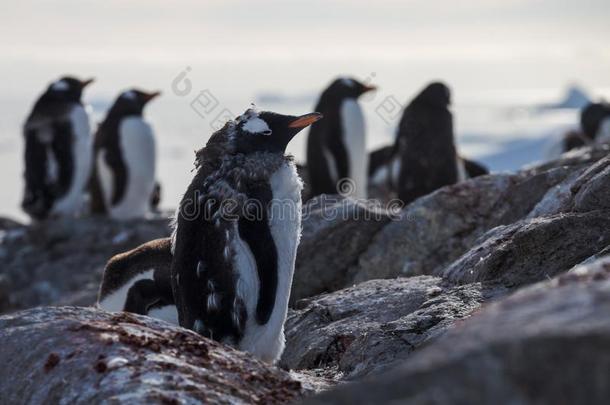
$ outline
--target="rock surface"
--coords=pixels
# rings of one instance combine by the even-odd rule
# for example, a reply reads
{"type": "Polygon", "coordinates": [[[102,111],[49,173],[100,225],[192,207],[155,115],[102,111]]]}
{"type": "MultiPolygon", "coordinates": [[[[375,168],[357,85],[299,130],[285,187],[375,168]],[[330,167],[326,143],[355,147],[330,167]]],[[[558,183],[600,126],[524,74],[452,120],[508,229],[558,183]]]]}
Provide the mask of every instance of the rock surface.
{"type": "Polygon", "coordinates": [[[0,271],[0,302],[3,290],[7,291],[6,304],[2,311],[12,310],[52,304],[87,305],[95,303],[97,292],[103,269],[108,259],[116,254],[133,248],[152,239],[168,236],[170,232],[167,216],[155,219],[118,222],[102,218],[91,218],[55,220],[28,227],[22,226],[13,226],[8,230],[0,231],[0,260],[2,264],[0,271]]]}
{"type": "Polygon", "coordinates": [[[348,281],[347,276],[348,268],[356,263],[360,253],[366,248],[378,230],[390,221],[389,213],[374,207],[370,207],[351,199],[338,196],[327,196],[323,195],[310,200],[304,207],[302,236],[297,255],[293,285],[290,298],[292,305],[299,299],[328,291],[333,291],[345,286],[348,281]]]}
{"type": "Polygon", "coordinates": [[[0,358],[4,361],[0,372],[0,388],[3,403],[46,403],[69,404],[114,403],[152,403],[167,404],[190,403],[227,404],[258,404],[287,403],[327,385],[323,381],[305,377],[303,385],[295,372],[291,375],[252,358],[253,357],[202,337],[192,332],[150,318],[126,314],[111,314],[91,308],[61,307],[47,307],[34,309],[0,317],[0,358]]]}
{"type": "Polygon", "coordinates": [[[610,260],[606,258],[553,280],[531,286],[487,306],[449,331],[435,342],[421,350],[396,369],[363,382],[341,386],[335,390],[305,401],[309,404],[399,404],[445,404],[450,403],[473,404],[493,403],[502,404],[540,404],[544,403],[587,404],[605,404],[610,396],[610,317],[610,260]]]}
{"type": "Polygon", "coordinates": [[[449,286],[438,277],[421,276],[417,277],[369,281],[347,289],[299,301],[296,310],[290,312],[286,325],[286,349],[281,361],[281,366],[297,369],[314,369],[318,374],[340,379],[354,379],[385,369],[392,365],[402,361],[423,344],[440,335],[458,319],[462,318],[479,308],[482,302],[505,293],[506,289],[500,286],[486,285],[475,283],[465,286],[449,286]]]}
{"type": "Polygon", "coordinates": [[[344,286],[371,279],[423,274],[442,275],[447,266],[481,242],[489,231],[499,226],[513,224],[525,218],[533,218],[575,211],[584,212],[606,208],[610,197],[610,175],[608,145],[602,145],[595,148],[584,148],[566,155],[557,161],[538,166],[512,174],[498,174],[479,177],[451,186],[445,187],[427,196],[420,198],[405,208],[398,220],[391,221],[377,232],[365,251],[361,253],[356,265],[350,265],[344,286]]]}
{"type": "Polygon", "coordinates": [[[521,221],[495,230],[484,242],[472,249],[444,270],[443,275],[445,279],[459,283],[468,283],[478,281],[497,281],[509,287],[515,287],[546,279],[567,271],[574,266],[605,248],[610,242],[610,209],[583,213],[569,213],[521,221]]]}

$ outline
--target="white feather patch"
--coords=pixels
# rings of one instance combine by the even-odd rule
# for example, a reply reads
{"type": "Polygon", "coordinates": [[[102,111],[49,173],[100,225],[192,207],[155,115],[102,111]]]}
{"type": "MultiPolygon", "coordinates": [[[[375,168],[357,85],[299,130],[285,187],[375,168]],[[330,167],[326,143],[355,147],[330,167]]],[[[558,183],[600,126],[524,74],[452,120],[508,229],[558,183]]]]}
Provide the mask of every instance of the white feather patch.
{"type": "Polygon", "coordinates": [[[71,124],[74,137],[71,147],[72,153],[74,159],[73,178],[69,190],[60,200],[56,201],[53,207],[53,214],[64,216],[72,216],[80,213],[83,208],[84,200],[84,191],[88,184],[92,158],[92,138],[90,134],[89,117],[85,109],[81,105],[77,105],[70,110],[69,119],[71,124]]]}
{"type": "MultiPolygon", "coordinates": [[[[139,117],[131,117],[122,120],[119,127],[120,146],[127,169],[127,179],[126,188],[122,199],[114,206],[110,207],[110,214],[113,218],[124,219],[143,217],[150,211],[150,197],[154,189],[156,161],[156,148],[154,135],[151,126],[139,117]]],[[[113,186],[104,190],[105,199],[108,204],[113,191],[113,186]]],[[[108,182],[101,181],[103,186],[108,187],[108,182]]]]}
{"type": "Polygon", "coordinates": [[[242,124],[242,130],[254,134],[258,134],[271,135],[272,132],[267,123],[259,117],[258,112],[255,108],[250,108],[243,113],[237,120],[237,124],[242,124]]]}
{"type": "Polygon", "coordinates": [[[348,78],[342,78],[341,81],[343,84],[349,87],[354,87],[355,84],[353,80],[348,78]]]}
{"type": "Polygon", "coordinates": [[[251,118],[243,125],[242,129],[247,132],[255,134],[271,135],[272,131],[271,130],[265,121],[257,117],[255,118],[251,118]]]}
{"type": "Polygon", "coordinates": [[[203,274],[205,271],[205,267],[202,261],[199,261],[197,266],[196,273],[198,278],[201,278],[203,274]]]}
{"type": "Polygon", "coordinates": [[[127,91],[123,93],[122,92],[121,98],[125,98],[127,99],[134,100],[136,99],[136,95],[134,91],[127,91]]]}
{"type": "Polygon", "coordinates": [[[367,199],[368,155],[366,151],[366,141],[364,117],[359,104],[356,99],[345,99],[341,106],[341,120],[343,132],[343,141],[346,146],[349,162],[349,168],[348,177],[353,181],[355,188],[352,197],[359,199],[367,199]]]}
{"type": "Polygon", "coordinates": [[[219,307],[219,303],[220,297],[218,293],[210,293],[207,297],[207,308],[208,312],[217,310],[219,307]]]}
{"type": "Polygon", "coordinates": [[[51,87],[53,91],[67,91],[69,88],[69,84],[64,80],[59,80],[55,82],[54,82],[51,87]]]}

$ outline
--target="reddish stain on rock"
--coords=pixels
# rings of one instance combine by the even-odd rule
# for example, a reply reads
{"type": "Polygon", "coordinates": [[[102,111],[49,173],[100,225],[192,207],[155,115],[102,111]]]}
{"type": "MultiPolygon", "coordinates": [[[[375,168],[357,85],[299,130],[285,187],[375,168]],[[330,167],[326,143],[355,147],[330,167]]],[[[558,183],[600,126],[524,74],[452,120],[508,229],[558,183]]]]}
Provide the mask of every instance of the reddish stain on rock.
{"type": "Polygon", "coordinates": [[[48,372],[58,365],[60,361],[60,356],[56,353],[50,353],[44,365],[44,372],[48,372]]]}
{"type": "Polygon", "coordinates": [[[104,373],[107,369],[107,364],[103,361],[100,360],[95,364],[94,369],[99,373],[104,373]]]}

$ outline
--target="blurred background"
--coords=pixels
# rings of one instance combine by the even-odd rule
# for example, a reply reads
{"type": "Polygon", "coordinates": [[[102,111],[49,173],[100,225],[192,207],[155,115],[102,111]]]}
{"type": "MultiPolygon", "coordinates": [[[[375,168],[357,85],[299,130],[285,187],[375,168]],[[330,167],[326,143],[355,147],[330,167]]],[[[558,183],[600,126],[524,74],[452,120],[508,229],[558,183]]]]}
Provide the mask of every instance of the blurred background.
{"type": "MultiPolygon", "coordinates": [[[[367,1],[353,0],[327,1],[313,0],[203,1],[109,0],[102,2],[62,0],[2,2],[0,8],[0,214],[24,220],[19,204],[22,195],[23,147],[21,127],[35,100],[51,81],[65,74],[98,79],[83,94],[97,123],[120,91],[133,86],[164,92],[144,112],[156,131],[159,160],[158,176],[163,186],[162,208],[175,208],[192,175],[194,150],[202,147],[226,112],[238,116],[253,102],[260,108],[295,114],[311,111],[321,90],[337,75],[350,75],[378,86],[380,90],[361,101],[367,118],[369,150],[392,142],[400,114],[392,106],[404,105],[430,80],[443,79],[453,90],[453,108],[458,146],[464,156],[478,159],[495,171],[513,170],[542,158],[551,141],[578,124],[578,109],[589,99],[610,98],[609,0],[519,0],[409,1],[387,0],[367,1]],[[206,100],[214,100],[205,109],[193,107],[193,100],[200,100],[202,91],[206,100]]],[[[300,160],[304,159],[305,133],[292,143],[289,151],[300,160]]]]}

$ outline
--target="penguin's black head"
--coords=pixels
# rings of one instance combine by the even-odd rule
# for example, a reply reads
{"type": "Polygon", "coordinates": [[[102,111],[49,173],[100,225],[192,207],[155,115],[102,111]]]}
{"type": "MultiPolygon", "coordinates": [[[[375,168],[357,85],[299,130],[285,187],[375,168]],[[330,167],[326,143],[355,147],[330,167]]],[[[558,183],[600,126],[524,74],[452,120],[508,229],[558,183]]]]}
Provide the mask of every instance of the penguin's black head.
{"type": "Polygon", "coordinates": [[[424,88],[414,100],[414,102],[424,103],[425,104],[436,107],[446,107],[450,105],[451,101],[451,96],[450,89],[444,83],[440,82],[433,82],[424,88]]]}
{"type": "Polygon", "coordinates": [[[332,82],[330,86],[325,90],[324,94],[338,99],[353,98],[357,98],[363,94],[369,91],[375,90],[377,88],[375,86],[363,84],[355,79],[351,78],[338,78],[332,82]]]}
{"type": "Polygon", "coordinates": [[[298,116],[284,115],[266,111],[258,112],[253,109],[248,109],[244,114],[238,117],[233,121],[227,124],[226,128],[229,132],[229,139],[236,153],[241,153],[246,154],[260,152],[284,153],[288,144],[293,137],[303,129],[322,118],[322,114],[316,112],[298,116]]]}
{"type": "Polygon", "coordinates": [[[159,91],[151,92],[145,92],[138,89],[132,89],[122,92],[115,102],[112,108],[114,112],[124,115],[141,115],[146,104],[161,94],[159,91]]]}
{"type": "Polygon", "coordinates": [[[95,81],[93,78],[85,80],[80,80],[69,76],[65,76],[50,84],[45,94],[45,99],[52,100],[74,102],[80,102],[83,89],[88,85],[95,81]]]}
{"type": "Polygon", "coordinates": [[[610,104],[603,102],[598,103],[590,103],[581,111],[581,126],[584,133],[589,139],[595,139],[599,130],[601,124],[605,119],[610,117],[610,104]]]}

